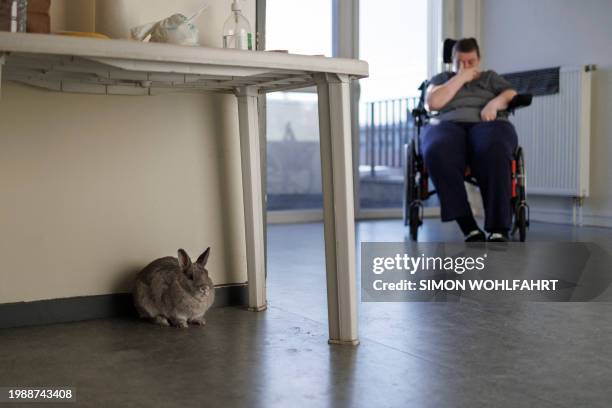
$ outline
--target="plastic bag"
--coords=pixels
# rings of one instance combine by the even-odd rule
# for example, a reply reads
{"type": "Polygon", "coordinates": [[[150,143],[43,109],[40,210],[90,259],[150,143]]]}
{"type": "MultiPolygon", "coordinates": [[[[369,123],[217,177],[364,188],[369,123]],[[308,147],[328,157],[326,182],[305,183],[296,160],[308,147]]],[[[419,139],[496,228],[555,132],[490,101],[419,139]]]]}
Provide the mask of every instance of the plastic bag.
{"type": "Polygon", "coordinates": [[[198,38],[198,30],[191,22],[196,18],[208,7],[208,3],[204,3],[197,12],[188,18],[182,14],[175,14],[163,20],[132,28],[130,31],[132,39],[143,41],[147,41],[173,44],[195,46],[199,45],[198,38]]]}

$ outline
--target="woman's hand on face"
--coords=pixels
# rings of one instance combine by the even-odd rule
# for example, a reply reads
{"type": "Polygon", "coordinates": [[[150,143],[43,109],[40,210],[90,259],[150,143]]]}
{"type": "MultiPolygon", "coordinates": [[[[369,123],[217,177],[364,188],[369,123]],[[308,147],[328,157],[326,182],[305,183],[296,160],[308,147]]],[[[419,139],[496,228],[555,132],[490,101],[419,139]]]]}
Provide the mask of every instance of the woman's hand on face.
{"type": "Polygon", "coordinates": [[[480,70],[478,68],[474,67],[468,68],[464,66],[466,65],[462,65],[458,71],[458,75],[462,80],[465,83],[469,82],[478,78],[480,74],[480,70]]]}
{"type": "Polygon", "coordinates": [[[480,116],[482,121],[492,121],[496,120],[498,111],[498,109],[495,103],[489,102],[482,110],[480,116]]]}

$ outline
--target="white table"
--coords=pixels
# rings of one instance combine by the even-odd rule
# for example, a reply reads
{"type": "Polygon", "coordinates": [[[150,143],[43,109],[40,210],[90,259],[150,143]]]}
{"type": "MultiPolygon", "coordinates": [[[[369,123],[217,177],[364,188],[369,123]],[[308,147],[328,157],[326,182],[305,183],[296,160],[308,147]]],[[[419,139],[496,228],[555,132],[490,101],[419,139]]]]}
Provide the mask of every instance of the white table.
{"type": "Polygon", "coordinates": [[[324,226],[330,343],[358,344],[352,161],[349,81],[368,76],[368,65],[365,61],[253,51],[232,50],[204,47],[187,47],[164,44],[147,44],[131,41],[82,38],[35,34],[0,33],[0,79],[22,83],[55,91],[115,95],[154,95],[171,92],[218,92],[235,94],[238,100],[240,140],[244,197],[249,308],[258,311],[266,309],[264,235],[257,97],[268,92],[300,88],[317,85],[318,98],[324,215],[324,226]]]}

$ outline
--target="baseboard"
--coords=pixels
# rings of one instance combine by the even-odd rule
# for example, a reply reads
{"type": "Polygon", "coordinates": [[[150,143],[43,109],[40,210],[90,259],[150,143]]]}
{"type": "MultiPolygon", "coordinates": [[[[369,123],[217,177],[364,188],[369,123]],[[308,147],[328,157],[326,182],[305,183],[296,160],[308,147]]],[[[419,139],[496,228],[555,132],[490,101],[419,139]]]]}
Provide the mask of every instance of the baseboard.
{"type": "Polygon", "coordinates": [[[365,209],[361,209],[357,215],[356,220],[382,219],[402,219],[402,208],[367,208],[365,209]]]}
{"type": "MultiPolygon", "coordinates": [[[[88,296],[54,299],[26,302],[21,302],[0,304],[0,328],[7,328],[62,323],[112,317],[129,316],[137,316],[132,300],[132,295],[128,292],[115,294],[88,296]]],[[[246,305],[248,292],[246,284],[235,284],[215,287],[215,301],[213,307],[236,306],[246,305]]]]}
{"type": "Polygon", "coordinates": [[[267,212],[267,223],[270,224],[303,223],[318,222],[323,222],[323,209],[303,209],[301,210],[276,210],[267,212]]]}
{"type": "Polygon", "coordinates": [[[568,211],[565,211],[557,209],[540,209],[530,208],[529,213],[531,221],[535,221],[547,223],[559,224],[572,225],[572,213],[568,211]]]}
{"type": "MultiPolygon", "coordinates": [[[[308,209],[306,210],[282,210],[268,211],[267,216],[267,224],[273,224],[300,223],[323,222],[323,211],[320,209],[316,210],[308,209]]],[[[369,209],[361,209],[357,215],[355,220],[382,219],[402,219],[402,208],[375,208],[369,209]]],[[[439,207],[424,207],[424,217],[431,217],[440,216],[439,207]]]]}
{"type": "MultiPolygon", "coordinates": [[[[391,208],[387,209],[381,208],[383,209],[361,209],[356,220],[388,219],[402,219],[403,215],[403,209],[399,208],[391,208]]],[[[439,217],[440,213],[439,207],[423,207],[423,216],[426,218],[435,217],[439,217]]]]}
{"type": "MultiPolygon", "coordinates": [[[[539,210],[531,208],[530,211],[530,219],[534,221],[569,225],[573,225],[573,214],[571,211],[555,210],[539,210]]],[[[578,215],[576,222],[582,226],[603,227],[612,228],[612,214],[596,214],[583,212],[582,216],[582,220],[581,224],[578,215]]]]}
{"type": "Polygon", "coordinates": [[[590,226],[605,227],[612,228],[612,215],[608,214],[591,214],[583,213],[582,220],[582,224],[585,226],[590,226]]]}

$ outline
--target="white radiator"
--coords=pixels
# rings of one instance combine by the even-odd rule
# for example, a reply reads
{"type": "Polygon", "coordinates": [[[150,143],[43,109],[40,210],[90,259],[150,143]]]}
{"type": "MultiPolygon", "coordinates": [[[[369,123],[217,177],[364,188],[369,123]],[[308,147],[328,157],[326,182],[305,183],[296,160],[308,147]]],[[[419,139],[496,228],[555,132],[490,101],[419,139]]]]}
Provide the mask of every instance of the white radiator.
{"type": "Polygon", "coordinates": [[[589,165],[591,104],[591,69],[586,67],[561,67],[560,73],[559,93],[553,95],[535,96],[530,107],[519,109],[511,120],[515,125],[519,139],[519,143],[523,148],[525,157],[528,194],[577,197],[587,197],[589,193],[589,165]]]}

